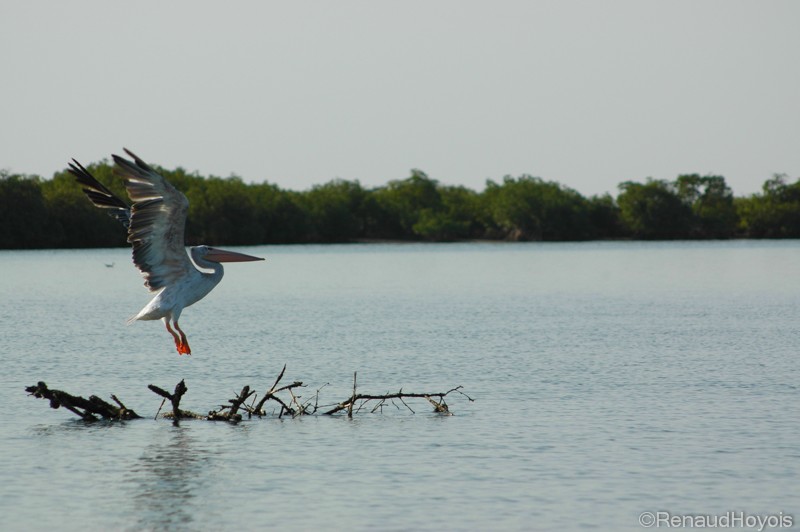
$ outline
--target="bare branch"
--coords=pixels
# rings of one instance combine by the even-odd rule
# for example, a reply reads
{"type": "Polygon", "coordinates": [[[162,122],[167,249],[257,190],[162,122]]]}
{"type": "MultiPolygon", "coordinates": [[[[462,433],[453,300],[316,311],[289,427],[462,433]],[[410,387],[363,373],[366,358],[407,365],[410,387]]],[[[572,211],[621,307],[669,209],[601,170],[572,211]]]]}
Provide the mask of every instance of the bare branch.
{"type": "Polygon", "coordinates": [[[93,395],[88,400],[80,396],[74,396],[64,391],[48,388],[45,382],[40,381],[34,386],[26,387],[26,391],[35,397],[49,399],[51,408],[63,407],[77,415],[86,421],[97,421],[97,415],[105,419],[118,420],[125,420],[140,418],[133,410],[125,408],[117,398],[112,396],[120,406],[119,408],[93,395]]]}
{"type": "MultiPolygon", "coordinates": [[[[365,409],[369,401],[377,401],[368,412],[383,412],[383,408],[389,401],[400,411],[399,402],[412,413],[416,413],[407,400],[412,399],[425,399],[433,407],[434,412],[445,415],[453,415],[444,398],[454,392],[473,402],[474,400],[462,391],[462,385],[443,392],[429,393],[416,393],[404,392],[402,388],[396,393],[374,394],[358,393],[357,371],[353,373],[353,387],[351,396],[338,403],[320,404],[320,392],[330,384],[326,383],[316,390],[313,400],[300,401],[303,396],[295,393],[295,389],[305,386],[301,380],[279,387],[288,366],[284,365],[269,390],[257,401],[256,392],[247,385],[238,393],[215,410],[210,411],[207,416],[179,409],[181,399],[188,389],[183,379],[176,385],[172,393],[150,383],[147,388],[164,399],[156,414],[157,419],[165,402],[169,400],[172,406],[171,412],[161,415],[165,418],[171,418],[176,425],[179,420],[188,418],[226,421],[236,423],[242,420],[241,410],[250,415],[265,416],[264,406],[268,400],[273,400],[281,407],[276,416],[281,419],[284,414],[295,416],[314,414],[331,415],[346,411],[349,418],[365,409]]],[[[94,421],[101,417],[107,419],[134,419],[139,417],[134,411],[128,408],[114,395],[110,396],[115,405],[93,395],[86,399],[58,390],[50,390],[44,382],[40,382],[35,386],[26,387],[26,391],[35,397],[48,399],[52,408],[64,407],[87,421],[94,421]]]]}

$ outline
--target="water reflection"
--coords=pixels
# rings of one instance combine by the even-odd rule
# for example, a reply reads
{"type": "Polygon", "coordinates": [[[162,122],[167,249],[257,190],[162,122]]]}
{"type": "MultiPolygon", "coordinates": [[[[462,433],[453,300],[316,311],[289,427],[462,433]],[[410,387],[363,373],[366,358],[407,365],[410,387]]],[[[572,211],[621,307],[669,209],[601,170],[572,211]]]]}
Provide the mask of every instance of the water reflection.
{"type": "Polygon", "coordinates": [[[213,454],[199,445],[192,433],[191,427],[179,426],[169,426],[157,436],[164,440],[152,443],[145,448],[131,471],[132,478],[127,483],[135,491],[132,498],[137,522],[136,529],[172,530],[191,528],[193,520],[202,501],[197,496],[204,491],[210,477],[210,470],[213,454]]]}
{"type": "Polygon", "coordinates": [[[43,437],[51,437],[60,438],[73,433],[84,434],[116,429],[126,427],[127,421],[115,421],[102,419],[95,421],[85,421],[79,418],[71,418],[56,424],[38,424],[33,426],[29,429],[31,436],[38,438],[43,437]]]}

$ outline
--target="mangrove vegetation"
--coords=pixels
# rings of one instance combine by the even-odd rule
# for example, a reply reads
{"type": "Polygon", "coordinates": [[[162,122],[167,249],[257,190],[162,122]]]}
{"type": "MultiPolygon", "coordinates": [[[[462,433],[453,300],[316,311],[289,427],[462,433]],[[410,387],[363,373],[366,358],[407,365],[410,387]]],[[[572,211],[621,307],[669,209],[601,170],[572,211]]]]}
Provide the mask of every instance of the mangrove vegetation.
{"type": "MultiPolygon", "coordinates": [[[[617,196],[606,195],[587,197],[564,185],[528,175],[506,177],[500,182],[489,180],[481,193],[462,186],[445,185],[415,169],[408,178],[392,181],[378,188],[365,188],[357,181],[336,179],[304,191],[285,190],[271,183],[246,183],[238,177],[207,177],[181,169],[157,169],[190,199],[190,207],[186,231],[187,243],[242,245],[305,243],[335,243],[380,240],[429,241],[488,240],[538,241],[567,241],[609,239],[653,239],[800,238],[800,180],[792,182],[783,174],[767,179],[760,193],[736,198],[722,176],[680,175],[674,181],[650,179],[620,183],[617,196]]],[[[125,235],[120,226],[87,201],[73,177],[64,170],[49,179],[0,171],[0,248],[68,248],[125,246],[125,235]]],[[[113,175],[112,165],[105,161],[87,166],[90,172],[120,197],[127,198],[121,181],[113,175]]]]}

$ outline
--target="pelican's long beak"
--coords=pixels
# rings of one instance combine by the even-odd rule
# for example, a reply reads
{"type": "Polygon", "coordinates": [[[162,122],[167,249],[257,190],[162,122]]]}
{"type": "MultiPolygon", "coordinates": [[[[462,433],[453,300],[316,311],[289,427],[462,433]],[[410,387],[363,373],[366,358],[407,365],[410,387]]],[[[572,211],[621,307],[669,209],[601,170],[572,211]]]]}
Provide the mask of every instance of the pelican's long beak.
{"type": "Polygon", "coordinates": [[[265,259],[236,252],[214,248],[209,248],[208,252],[205,257],[206,260],[217,262],[240,262],[266,260],[265,259]]]}

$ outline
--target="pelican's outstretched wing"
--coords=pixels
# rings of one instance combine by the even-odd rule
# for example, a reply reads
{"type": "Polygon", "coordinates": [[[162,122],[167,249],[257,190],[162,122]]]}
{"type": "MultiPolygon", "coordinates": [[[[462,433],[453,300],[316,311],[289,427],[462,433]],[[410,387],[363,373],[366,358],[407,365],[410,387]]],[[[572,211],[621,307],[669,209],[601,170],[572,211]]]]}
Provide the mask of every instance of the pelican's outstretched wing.
{"type": "Polygon", "coordinates": [[[112,155],[117,167],[117,171],[123,178],[128,194],[133,203],[127,241],[133,245],[133,261],[145,278],[145,285],[153,292],[174,283],[189,273],[194,267],[190,261],[184,247],[184,229],[189,204],[187,198],[170,184],[165,179],[129,150],[125,149],[126,153],[133,158],[133,162],[116,155],[112,155]]]}
{"type": "Polygon", "coordinates": [[[127,228],[130,226],[131,211],[129,207],[126,203],[116,196],[85,169],[77,160],[73,159],[69,166],[68,171],[76,177],[77,182],[83,186],[83,191],[91,202],[96,206],[100,208],[107,209],[108,214],[119,221],[127,228]]]}

